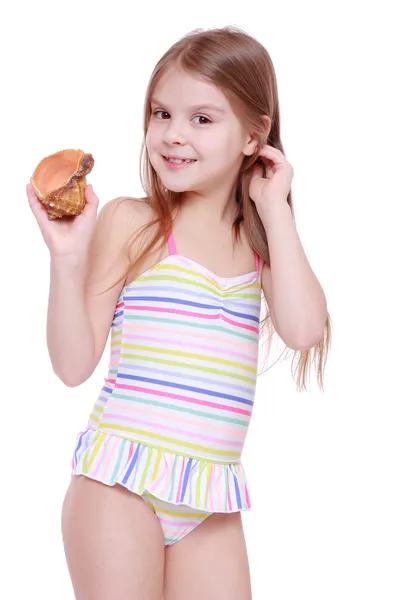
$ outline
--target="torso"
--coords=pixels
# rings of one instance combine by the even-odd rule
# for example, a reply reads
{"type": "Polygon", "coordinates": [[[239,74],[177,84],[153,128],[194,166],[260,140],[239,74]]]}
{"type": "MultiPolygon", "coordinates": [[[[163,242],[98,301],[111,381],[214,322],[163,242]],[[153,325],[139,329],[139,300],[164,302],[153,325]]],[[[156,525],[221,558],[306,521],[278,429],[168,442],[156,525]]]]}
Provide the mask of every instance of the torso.
{"type": "MultiPolygon", "coordinates": [[[[242,274],[252,272],[255,268],[254,252],[248,241],[243,226],[240,232],[240,239],[233,243],[232,228],[225,227],[222,237],[220,227],[211,228],[210,226],[194,223],[192,219],[179,215],[173,225],[173,233],[178,253],[202,265],[217,275],[224,278],[235,277],[242,274]]],[[[145,197],[132,204],[132,227],[136,229],[149,222],[154,218],[154,214],[145,197]]],[[[140,267],[140,270],[131,272],[123,285],[129,285],[136,277],[167,257],[169,248],[163,243],[157,253],[145,260],[140,267]]],[[[132,263],[139,250],[135,243],[131,248],[131,259],[132,263]]],[[[154,229],[148,229],[148,236],[153,235],[154,229]]]]}
{"type": "Polygon", "coordinates": [[[196,261],[184,255],[169,241],[172,252],[146,270],[122,289],[112,324],[109,372],[90,417],[89,426],[107,434],[115,435],[173,453],[220,463],[239,463],[252,411],[257,376],[261,287],[254,255],[250,271],[227,277],[222,277],[196,261]]]}

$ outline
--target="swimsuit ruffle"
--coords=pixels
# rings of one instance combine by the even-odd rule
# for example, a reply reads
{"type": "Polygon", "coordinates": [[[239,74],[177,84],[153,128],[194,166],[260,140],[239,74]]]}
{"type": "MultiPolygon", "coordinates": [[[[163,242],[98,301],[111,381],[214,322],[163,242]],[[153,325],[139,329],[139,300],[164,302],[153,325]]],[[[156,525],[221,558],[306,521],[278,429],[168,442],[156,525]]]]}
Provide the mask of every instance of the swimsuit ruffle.
{"type": "Polygon", "coordinates": [[[166,452],[156,448],[89,428],[79,433],[72,461],[72,472],[76,475],[84,475],[110,486],[120,484],[135,493],[141,495],[146,491],[159,499],[178,505],[184,505],[209,512],[220,512],[225,513],[250,510],[250,501],[246,476],[241,463],[231,464],[222,464],[166,452]]]}

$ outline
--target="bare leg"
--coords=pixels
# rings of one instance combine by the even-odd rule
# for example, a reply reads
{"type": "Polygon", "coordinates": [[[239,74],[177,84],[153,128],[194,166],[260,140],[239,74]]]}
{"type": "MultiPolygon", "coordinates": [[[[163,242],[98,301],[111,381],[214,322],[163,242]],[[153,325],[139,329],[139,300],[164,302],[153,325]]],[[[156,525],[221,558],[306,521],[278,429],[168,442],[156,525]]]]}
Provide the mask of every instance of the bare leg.
{"type": "Polygon", "coordinates": [[[132,493],[119,485],[111,487],[90,479],[84,476],[73,476],[66,494],[62,510],[62,531],[66,558],[75,594],[76,600],[161,600],[162,594],[164,563],[164,548],[163,537],[157,517],[140,496],[132,493]]]}
{"type": "Polygon", "coordinates": [[[247,553],[240,512],[231,514],[213,514],[182,539],[166,549],[164,600],[222,600],[251,600],[251,585],[247,553]]]}

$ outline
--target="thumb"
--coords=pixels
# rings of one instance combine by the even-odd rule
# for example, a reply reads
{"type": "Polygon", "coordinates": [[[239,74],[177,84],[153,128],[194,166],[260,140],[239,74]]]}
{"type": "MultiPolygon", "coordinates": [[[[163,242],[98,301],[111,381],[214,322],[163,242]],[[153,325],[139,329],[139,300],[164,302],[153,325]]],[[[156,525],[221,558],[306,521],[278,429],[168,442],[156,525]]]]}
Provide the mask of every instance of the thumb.
{"type": "Polygon", "coordinates": [[[96,199],[98,202],[98,199],[96,195],[95,195],[93,191],[93,187],[91,184],[87,184],[89,185],[86,185],[85,192],[86,200],[90,203],[96,202],[96,199]]]}
{"type": "Polygon", "coordinates": [[[93,188],[91,184],[88,184],[85,189],[85,197],[87,202],[84,211],[87,215],[96,215],[97,213],[99,203],[99,199],[95,193],[93,192],[93,188]]]}
{"type": "Polygon", "coordinates": [[[88,204],[93,206],[96,209],[99,203],[99,199],[93,190],[93,186],[90,184],[86,186],[85,192],[85,196],[88,204]]]}

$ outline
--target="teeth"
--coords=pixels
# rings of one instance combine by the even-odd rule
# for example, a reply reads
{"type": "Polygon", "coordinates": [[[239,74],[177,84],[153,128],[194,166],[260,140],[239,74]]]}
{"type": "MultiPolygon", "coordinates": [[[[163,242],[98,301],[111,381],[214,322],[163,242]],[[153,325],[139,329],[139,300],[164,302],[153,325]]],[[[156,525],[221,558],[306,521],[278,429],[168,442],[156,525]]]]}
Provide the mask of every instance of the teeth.
{"type": "Polygon", "coordinates": [[[194,160],[188,159],[179,159],[167,158],[168,161],[173,163],[180,164],[185,163],[189,163],[194,162],[194,160]]]}

